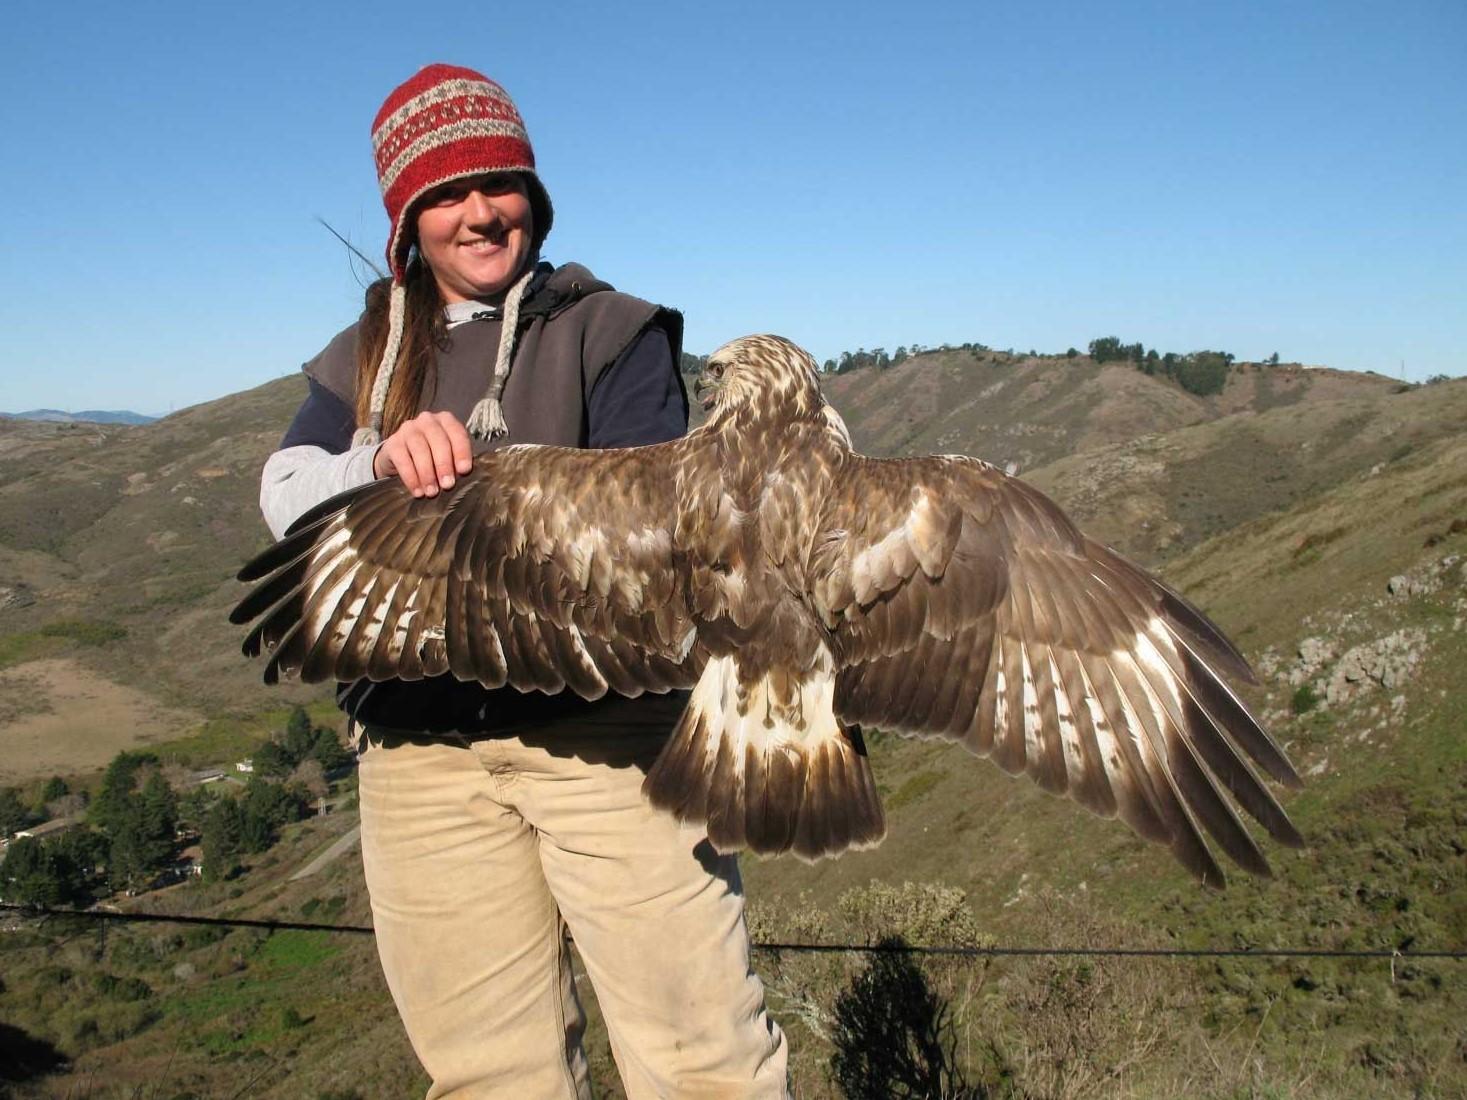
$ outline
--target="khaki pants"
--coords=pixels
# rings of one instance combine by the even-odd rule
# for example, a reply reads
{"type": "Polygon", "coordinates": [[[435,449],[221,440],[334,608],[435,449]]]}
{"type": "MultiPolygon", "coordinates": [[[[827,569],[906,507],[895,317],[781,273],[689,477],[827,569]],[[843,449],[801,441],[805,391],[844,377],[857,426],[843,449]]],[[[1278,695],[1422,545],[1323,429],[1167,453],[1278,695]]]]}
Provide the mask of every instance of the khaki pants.
{"type": "Polygon", "coordinates": [[[785,1098],[785,1037],[765,1010],[762,985],[752,971],[736,859],[717,856],[702,834],[645,805],[639,787],[662,736],[648,736],[646,719],[617,721],[615,704],[588,720],[492,740],[435,739],[369,728],[360,761],[362,848],[382,968],[413,1047],[433,1081],[427,1098],[583,1098],[592,1096],[581,1041],[585,1018],[576,996],[564,933],[568,926],[598,995],[628,1098],[785,1098]]]}

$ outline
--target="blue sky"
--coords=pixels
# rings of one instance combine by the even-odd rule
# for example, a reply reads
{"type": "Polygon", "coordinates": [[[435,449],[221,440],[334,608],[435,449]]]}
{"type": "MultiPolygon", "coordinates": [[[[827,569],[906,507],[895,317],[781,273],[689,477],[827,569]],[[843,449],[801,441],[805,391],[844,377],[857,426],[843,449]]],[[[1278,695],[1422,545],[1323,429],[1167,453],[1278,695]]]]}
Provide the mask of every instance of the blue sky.
{"type": "Polygon", "coordinates": [[[583,262],[620,288],[685,310],[689,350],[703,351],[750,331],[781,332],[824,359],[847,348],[967,342],[1055,351],[1110,333],[1172,351],[1220,347],[1246,358],[1267,357],[1421,377],[1467,371],[1467,4],[1441,3],[1018,3],[465,5],[433,19],[402,4],[144,3],[16,6],[6,14],[7,62],[0,70],[0,123],[8,140],[0,182],[0,409],[104,407],[162,412],[244,389],[294,371],[360,310],[359,277],[314,217],[325,217],[377,257],[387,230],[370,159],[369,122],[387,91],[423,64],[437,59],[477,67],[507,86],[525,115],[557,214],[546,257],[583,262]]]}

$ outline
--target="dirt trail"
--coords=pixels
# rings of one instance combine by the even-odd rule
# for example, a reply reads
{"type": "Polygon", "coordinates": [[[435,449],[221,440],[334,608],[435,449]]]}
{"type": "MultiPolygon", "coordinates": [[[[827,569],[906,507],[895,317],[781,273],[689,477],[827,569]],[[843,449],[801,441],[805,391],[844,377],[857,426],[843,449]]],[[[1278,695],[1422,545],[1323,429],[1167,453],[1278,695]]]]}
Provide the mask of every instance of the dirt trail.
{"type": "Polygon", "coordinates": [[[320,872],[338,857],[356,845],[360,838],[360,825],[357,825],[336,840],[324,851],[290,877],[290,881],[296,881],[320,872]]]}
{"type": "Polygon", "coordinates": [[[203,715],[164,705],[139,690],[109,680],[69,659],[57,658],[27,662],[0,672],[0,702],[10,701],[0,707],[0,785],[11,785],[55,774],[70,775],[102,768],[120,751],[176,738],[194,731],[203,720],[203,715]]]}

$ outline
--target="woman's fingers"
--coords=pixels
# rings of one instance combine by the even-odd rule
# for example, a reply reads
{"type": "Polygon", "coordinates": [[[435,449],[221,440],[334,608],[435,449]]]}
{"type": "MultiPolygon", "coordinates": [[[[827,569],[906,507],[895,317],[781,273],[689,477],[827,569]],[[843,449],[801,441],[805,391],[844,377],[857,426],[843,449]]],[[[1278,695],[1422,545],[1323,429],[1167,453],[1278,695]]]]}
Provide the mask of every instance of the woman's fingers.
{"type": "Polygon", "coordinates": [[[405,423],[385,441],[374,463],[375,472],[382,476],[397,475],[414,496],[435,496],[440,490],[452,488],[458,474],[467,474],[472,467],[472,446],[466,428],[450,413],[425,412],[405,423]]]}
{"type": "Polygon", "coordinates": [[[450,413],[444,412],[438,414],[440,422],[450,441],[452,452],[454,469],[460,476],[469,473],[473,465],[472,442],[466,426],[450,413]]]}
{"type": "Polygon", "coordinates": [[[402,443],[406,459],[397,463],[399,475],[415,497],[436,495],[438,488],[434,459],[431,444],[418,424],[411,430],[404,430],[402,443]],[[411,478],[407,475],[411,469],[411,478]]]}

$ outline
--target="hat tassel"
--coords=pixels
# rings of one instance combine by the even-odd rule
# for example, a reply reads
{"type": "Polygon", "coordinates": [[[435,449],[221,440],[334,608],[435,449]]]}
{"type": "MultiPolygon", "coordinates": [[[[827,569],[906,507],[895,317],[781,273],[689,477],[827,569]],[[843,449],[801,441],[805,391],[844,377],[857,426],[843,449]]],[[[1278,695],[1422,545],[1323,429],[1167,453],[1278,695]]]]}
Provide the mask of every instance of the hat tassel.
{"type": "Polygon", "coordinates": [[[399,356],[403,337],[406,289],[402,283],[394,281],[390,294],[388,332],[382,358],[376,371],[369,406],[369,424],[356,430],[352,439],[352,447],[374,446],[382,442],[381,432],[387,396],[399,356]]]}
{"type": "Polygon", "coordinates": [[[513,285],[506,296],[499,344],[493,376],[487,393],[473,408],[466,422],[466,426],[471,436],[488,441],[507,435],[508,431],[502,405],[502,396],[510,371],[518,324],[521,303],[536,266],[535,257],[531,257],[525,272],[513,285]]]}

